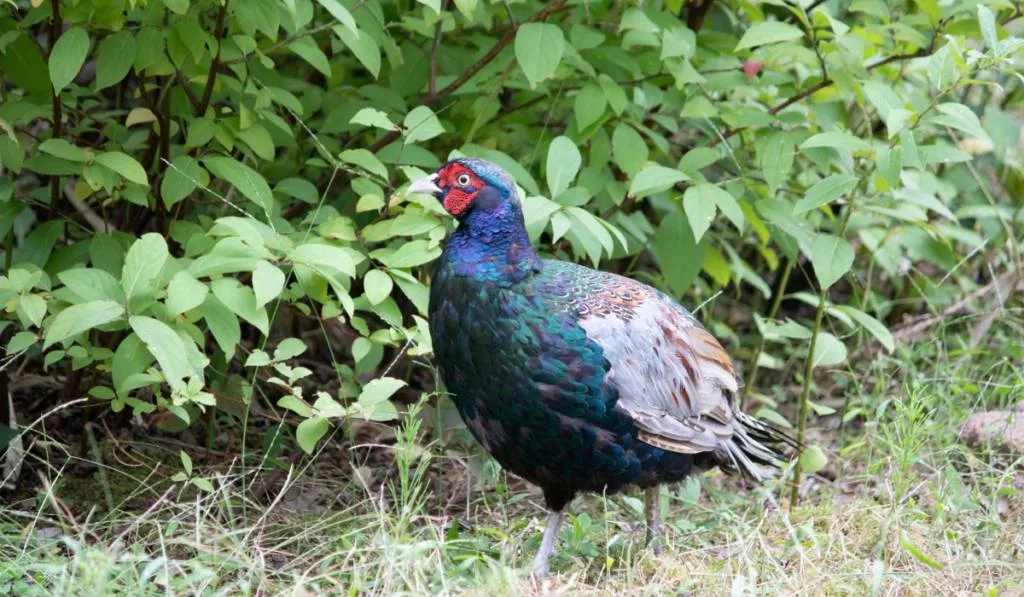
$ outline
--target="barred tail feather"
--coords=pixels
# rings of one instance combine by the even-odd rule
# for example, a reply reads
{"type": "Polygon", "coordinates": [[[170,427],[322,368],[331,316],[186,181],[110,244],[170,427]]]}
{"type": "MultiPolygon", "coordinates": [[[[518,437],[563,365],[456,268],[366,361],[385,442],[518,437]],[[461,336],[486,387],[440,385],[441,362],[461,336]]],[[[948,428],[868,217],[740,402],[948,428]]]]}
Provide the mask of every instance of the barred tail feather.
{"type": "Polygon", "coordinates": [[[742,412],[737,411],[733,437],[723,447],[722,453],[715,453],[719,458],[719,466],[730,472],[741,474],[758,482],[762,482],[773,475],[782,465],[786,458],[785,451],[800,449],[800,444],[796,440],[780,430],[742,412]]]}

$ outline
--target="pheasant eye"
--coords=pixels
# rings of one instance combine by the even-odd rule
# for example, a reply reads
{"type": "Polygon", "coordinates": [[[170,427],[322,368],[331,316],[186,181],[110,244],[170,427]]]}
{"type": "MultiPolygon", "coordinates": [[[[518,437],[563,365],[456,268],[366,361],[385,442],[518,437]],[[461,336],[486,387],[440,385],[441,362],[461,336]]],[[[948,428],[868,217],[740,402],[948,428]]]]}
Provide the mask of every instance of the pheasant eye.
{"type": "Polygon", "coordinates": [[[458,185],[463,186],[467,186],[471,183],[471,179],[468,174],[462,174],[457,177],[456,181],[458,185]]]}

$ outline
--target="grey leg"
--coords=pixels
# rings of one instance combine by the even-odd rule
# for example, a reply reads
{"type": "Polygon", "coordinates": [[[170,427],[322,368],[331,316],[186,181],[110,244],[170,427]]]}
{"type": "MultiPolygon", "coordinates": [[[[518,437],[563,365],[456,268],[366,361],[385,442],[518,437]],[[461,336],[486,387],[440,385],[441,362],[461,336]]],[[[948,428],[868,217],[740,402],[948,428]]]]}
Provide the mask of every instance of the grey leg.
{"type": "Polygon", "coordinates": [[[535,578],[542,578],[547,576],[549,572],[548,560],[555,553],[555,545],[560,527],[564,517],[563,512],[550,511],[549,514],[546,528],[540,548],[535,558],[532,573],[535,578]]]}
{"type": "Polygon", "coordinates": [[[657,556],[661,556],[663,552],[663,543],[661,533],[660,508],[659,497],[659,487],[650,487],[645,489],[645,507],[647,528],[646,531],[646,542],[648,546],[652,546],[654,552],[657,556]]]}

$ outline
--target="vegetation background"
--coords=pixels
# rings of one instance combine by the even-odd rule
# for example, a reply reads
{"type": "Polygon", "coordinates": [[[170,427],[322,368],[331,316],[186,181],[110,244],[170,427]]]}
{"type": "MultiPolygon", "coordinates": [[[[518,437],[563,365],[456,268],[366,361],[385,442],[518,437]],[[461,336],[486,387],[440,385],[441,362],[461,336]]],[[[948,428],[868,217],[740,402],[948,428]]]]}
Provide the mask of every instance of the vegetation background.
{"type": "Polygon", "coordinates": [[[494,0],[0,0],[0,448],[0,594],[492,593],[496,592],[764,594],[1019,594],[1024,583],[1024,445],[989,424],[960,437],[960,426],[975,410],[1013,410],[1024,401],[1024,322],[1020,298],[1024,194],[1021,2],[910,0],[648,0],[637,2],[494,0]],[[531,488],[501,473],[471,440],[437,381],[425,316],[430,267],[453,223],[431,198],[403,194],[405,184],[458,154],[485,157],[507,168],[521,186],[530,235],[547,254],[626,274],[667,292],[695,311],[743,367],[745,408],[801,436],[810,446],[780,480],[752,494],[715,474],[662,490],[670,521],[667,553],[661,559],[643,550],[642,505],[635,495],[579,499],[563,537],[556,578],[538,587],[523,572],[538,543],[543,513],[531,488]]]}

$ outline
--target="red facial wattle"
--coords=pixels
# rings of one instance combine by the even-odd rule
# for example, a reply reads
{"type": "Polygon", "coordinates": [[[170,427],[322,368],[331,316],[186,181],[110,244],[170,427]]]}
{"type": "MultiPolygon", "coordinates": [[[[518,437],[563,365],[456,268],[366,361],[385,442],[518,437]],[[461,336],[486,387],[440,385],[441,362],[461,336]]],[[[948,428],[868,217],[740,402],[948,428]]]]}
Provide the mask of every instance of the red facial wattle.
{"type": "Polygon", "coordinates": [[[467,210],[485,185],[481,179],[470,169],[458,163],[453,163],[439,171],[437,184],[445,191],[442,202],[445,209],[454,216],[459,216],[467,210]],[[460,180],[465,183],[468,176],[468,184],[460,184],[460,180]]]}

